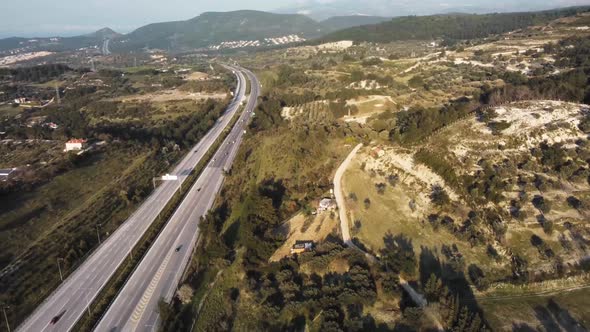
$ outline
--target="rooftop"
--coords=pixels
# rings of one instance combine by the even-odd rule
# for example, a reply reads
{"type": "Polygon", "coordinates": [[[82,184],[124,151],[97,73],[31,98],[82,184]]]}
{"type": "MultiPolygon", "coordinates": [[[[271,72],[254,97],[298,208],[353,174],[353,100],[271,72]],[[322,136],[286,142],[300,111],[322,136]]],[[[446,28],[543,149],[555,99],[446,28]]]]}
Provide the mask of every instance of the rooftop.
{"type": "Polygon", "coordinates": [[[11,168],[7,169],[0,169],[0,176],[5,177],[9,176],[10,174],[16,170],[16,168],[11,168]]]}
{"type": "Polygon", "coordinates": [[[85,143],[88,141],[85,139],[70,139],[70,140],[65,143],[85,143]]]}

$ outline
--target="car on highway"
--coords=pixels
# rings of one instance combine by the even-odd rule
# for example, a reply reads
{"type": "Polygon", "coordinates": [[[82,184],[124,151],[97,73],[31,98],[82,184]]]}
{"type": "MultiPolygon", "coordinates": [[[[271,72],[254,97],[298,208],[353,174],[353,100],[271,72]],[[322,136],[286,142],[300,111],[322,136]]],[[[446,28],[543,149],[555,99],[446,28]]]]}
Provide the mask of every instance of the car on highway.
{"type": "Polygon", "coordinates": [[[63,311],[57,315],[52,318],[50,322],[51,325],[53,325],[57,323],[64,314],[65,314],[66,310],[63,311]]]}
{"type": "Polygon", "coordinates": [[[178,245],[180,246],[176,247],[175,252],[179,252],[182,248],[183,245],[178,245]]]}

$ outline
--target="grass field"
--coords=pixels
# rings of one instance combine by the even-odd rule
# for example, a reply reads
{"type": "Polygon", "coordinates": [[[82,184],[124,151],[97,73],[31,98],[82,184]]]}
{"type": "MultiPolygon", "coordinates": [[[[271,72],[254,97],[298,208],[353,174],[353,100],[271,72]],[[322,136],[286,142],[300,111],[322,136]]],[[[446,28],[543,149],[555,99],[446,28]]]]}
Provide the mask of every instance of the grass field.
{"type": "Polygon", "coordinates": [[[16,255],[60,224],[62,220],[67,219],[67,215],[74,213],[92,202],[103,189],[109,189],[117,185],[117,178],[114,174],[123,174],[130,170],[135,169],[145,156],[141,153],[127,151],[114,146],[108,147],[111,151],[92,156],[79,167],[56,177],[51,181],[41,186],[35,191],[22,193],[3,198],[3,205],[0,209],[0,226],[2,230],[0,234],[0,252],[16,255]]]}
{"type": "Polygon", "coordinates": [[[590,325],[590,289],[586,288],[548,296],[527,296],[494,300],[478,299],[480,305],[485,312],[484,316],[492,328],[497,331],[512,331],[527,327],[533,328],[534,330],[557,331],[585,331],[590,325]],[[582,324],[583,328],[575,324],[582,324]]]}
{"type": "Polygon", "coordinates": [[[356,237],[369,248],[375,252],[384,247],[383,238],[388,232],[394,235],[403,234],[411,239],[416,255],[419,255],[423,247],[439,252],[442,245],[456,244],[460,252],[465,256],[466,260],[480,266],[499,268],[498,264],[486,255],[484,247],[472,247],[441,228],[436,231],[425,221],[426,217],[422,212],[427,209],[429,202],[414,189],[400,181],[394,189],[388,184],[384,194],[378,194],[374,184],[387,181],[377,175],[374,179],[367,171],[362,170],[358,159],[354,159],[346,173],[343,179],[343,185],[346,197],[353,192],[357,197],[357,202],[348,199],[347,203],[352,215],[351,220],[361,220],[360,230],[351,224],[352,235],[356,237]],[[367,210],[364,206],[364,201],[367,197],[372,202],[367,210]],[[410,209],[410,203],[414,199],[416,206],[416,213],[410,209]]]}
{"type": "Polygon", "coordinates": [[[0,116],[3,117],[8,117],[15,116],[21,112],[23,110],[22,109],[18,107],[14,107],[10,104],[5,104],[7,105],[1,105],[0,108],[0,116]]]}

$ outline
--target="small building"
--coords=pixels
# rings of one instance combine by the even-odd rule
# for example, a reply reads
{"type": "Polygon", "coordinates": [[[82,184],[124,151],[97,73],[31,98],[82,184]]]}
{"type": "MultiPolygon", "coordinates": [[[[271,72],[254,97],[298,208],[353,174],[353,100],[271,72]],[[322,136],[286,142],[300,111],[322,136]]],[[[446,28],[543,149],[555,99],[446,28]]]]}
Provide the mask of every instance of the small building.
{"type": "Polygon", "coordinates": [[[17,169],[18,168],[9,168],[7,169],[0,169],[0,181],[6,181],[12,177],[17,169]]]}
{"type": "Polygon", "coordinates": [[[319,203],[318,212],[321,212],[330,210],[334,210],[336,206],[335,205],[334,201],[330,198],[323,198],[319,203]]]}
{"type": "Polygon", "coordinates": [[[54,130],[59,128],[59,124],[58,126],[57,124],[53,122],[48,122],[50,123],[44,123],[43,126],[46,127],[50,128],[50,129],[54,130]]]}
{"type": "Polygon", "coordinates": [[[314,245],[313,241],[299,241],[299,240],[292,246],[291,253],[292,254],[298,254],[311,251],[313,249],[314,245]]]}
{"type": "Polygon", "coordinates": [[[385,151],[380,147],[375,147],[371,149],[371,155],[375,158],[379,158],[384,156],[385,155],[385,151]]]}
{"type": "Polygon", "coordinates": [[[65,145],[65,152],[74,151],[80,151],[86,148],[87,146],[87,140],[85,139],[72,139],[68,141],[67,141],[65,145]]]}

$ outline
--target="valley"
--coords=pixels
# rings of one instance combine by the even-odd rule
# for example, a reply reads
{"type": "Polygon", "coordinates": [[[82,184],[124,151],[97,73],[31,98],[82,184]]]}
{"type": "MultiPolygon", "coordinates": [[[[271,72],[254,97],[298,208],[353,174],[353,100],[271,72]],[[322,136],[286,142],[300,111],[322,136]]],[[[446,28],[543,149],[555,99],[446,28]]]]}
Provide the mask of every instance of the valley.
{"type": "Polygon", "coordinates": [[[456,12],[394,17],[364,15],[332,16],[247,10],[205,12],[190,19],[148,24],[123,34],[107,28],[76,37],[14,38],[0,40],[0,299],[8,326],[21,331],[147,331],[586,331],[590,326],[587,307],[590,284],[590,7],[579,6],[532,12],[470,13],[456,12]]]}

